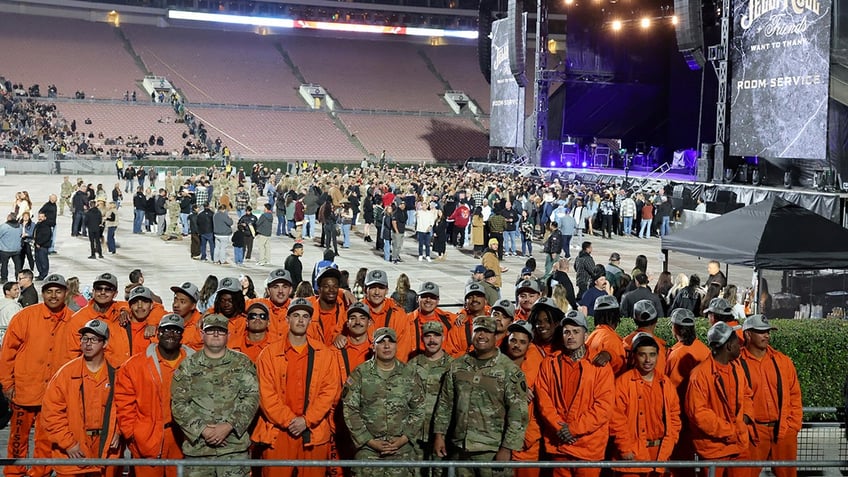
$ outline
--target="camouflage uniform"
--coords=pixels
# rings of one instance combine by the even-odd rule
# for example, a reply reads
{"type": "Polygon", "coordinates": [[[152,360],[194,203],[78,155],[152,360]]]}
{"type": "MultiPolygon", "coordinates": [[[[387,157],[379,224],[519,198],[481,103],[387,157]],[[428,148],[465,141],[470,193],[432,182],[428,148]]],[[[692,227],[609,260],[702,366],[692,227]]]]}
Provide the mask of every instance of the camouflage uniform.
{"type": "Polygon", "coordinates": [[[75,188],[73,184],[66,178],[61,185],[59,205],[59,215],[63,215],[65,206],[72,210],[72,205],[70,201],[71,197],[75,193],[75,188]]]}
{"type": "Polygon", "coordinates": [[[167,224],[168,228],[165,235],[168,239],[182,239],[181,231],[182,229],[179,219],[180,211],[180,204],[172,194],[166,206],[168,214],[167,224]]]}
{"type": "MultiPolygon", "coordinates": [[[[424,394],[423,385],[411,367],[396,360],[395,369],[385,372],[377,369],[376,359],[372,358],[356,368],[347,380],[342,395],[344,418],[352,440],[357,450],[355,458],[359,460],[415,460],[415,452],[412,444],[418,436],[424,412],[423,402],[424,394]],[[405,435],[410,439],[396,454],[382,457],[366,443],[372,439],[390,440],[405,435]]],[[[372,477],[413,477],[417,475],[416,469],[410,468],[352,468],[353,475],[372,477]]]]}
{"type": "Polygon", "coordinates": [[[165,183],[165,189],[168,195],[169,195],[175,192],[174,187],[174,179],[170,171],[168,171],[164,181],[165,183]]]}
{"type": "MultiPolygon", "coordinates": [[[[442,357],[436,360],[430,360],[423,354],[419,354],[409,360],[408,365],[419,378],[423,384],[425,390],[425,394],[423,403],[424,415],[422,422],[421,431],[415,442],[416,458],[420,460],[442,460],[432,453],[433,438],[432,429],[432,420],[439,393],[445,372],[454,359],[445,352],[442,357]]],[[[432,469],[422,468],[422,475],[441,475],[441,469],[432,469]]]]}
{"type": "MultiPolygon", "coordinates": [[[[172,411],[175,422],[179,425],[185,436],[182,449],[187,459],[247,459],[250,436],[248,429],[256,414],[259,406],[259,385],[255,366],[246,355],[227,349],[226,355],[219,359],[209,359],[204,352],[200,351],[185,359],[174,373],[171,390],[172,394],[172,411]],[[208,423],[228,422],[234,428],[222,446],[213,448],[206,444],[200,434],[208,423]]],[[[186,477],[246,477],[250,475],[250,467],[186,467],[186,477]]]]}
{"type": "MultiPolygon", "coordinates": [[[[528,420],[527,391],[524,373],[505,355],[499,352],[491,359],[480,361],[472,352],[458,358],[451,363],[446,372],[437,403],[433,423],[433,432],[445,435],[449,460],[482,461],[492,461],[500,447],[515,450],[522,450],[528,420]]],[[[512,469],[477,469],[459,468],[456,473],[460,477],[475,477],[512,476],[512,469]]]]}

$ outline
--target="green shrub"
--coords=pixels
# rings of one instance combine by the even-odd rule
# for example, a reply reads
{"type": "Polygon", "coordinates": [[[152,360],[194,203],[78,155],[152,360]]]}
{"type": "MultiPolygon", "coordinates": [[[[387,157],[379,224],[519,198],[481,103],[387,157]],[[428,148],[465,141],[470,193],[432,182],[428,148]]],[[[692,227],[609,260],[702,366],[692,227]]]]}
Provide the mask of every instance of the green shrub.
{"type": "MultiPolygon", "coordinates": [[[[842,392],[848,370],[848,321],[831,319],[809,320],[777,319],[770,322],[778,329],[771,332],[771,346],[791,357],[797,370],[802,390],[802,399],[804,407],[840,407],[844,405],[842,392]]],[[[658,322],[655,335],[665,340],[671,347],[676,341],[672,335],[670,319],[662,318],[658,322]]],[[[623,337],[636,329],[632,319],[623,319],[617,330],[618,334],[623,337]]],[[[709,325],[706,319],[696,319],[696,330],[700,339],[706,343],[706,336],[709,325]]]]}

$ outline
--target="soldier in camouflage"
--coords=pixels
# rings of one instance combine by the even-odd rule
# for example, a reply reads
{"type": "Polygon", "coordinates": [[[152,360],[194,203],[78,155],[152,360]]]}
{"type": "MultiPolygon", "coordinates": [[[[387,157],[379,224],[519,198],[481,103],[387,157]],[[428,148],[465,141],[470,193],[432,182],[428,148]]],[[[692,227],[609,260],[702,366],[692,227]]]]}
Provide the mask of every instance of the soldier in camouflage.
{"type": "Polygon", "coordinates": [[[166,232],[163,236],[163,240],[181,240],[182,238],[181,231],[182,233],[182,227],[179,219],[180,215],[180,203],[176,198],[175,193],[170,193],[168,201],[166,205],[166,209],[168,213],[167,226],[166,232]]]}
{"type": "Polygon", "coordinates": [[[62,181],[60,192],[59,211],[59,215],[64,215],[64,209],[66,205],[71,211],[73,208],[70,200],[75,191],[75,187],[69,180],[68,176],[64,176],[63,183],[62,181]]]}
{"type": "MultiPolygon", "coordinates": [[[[437,403],[433,421],[434,443],[433,450],[435,454],[452,460],[475,461],[511,461],[511,451],[522,449],[526,428],[528,424],[527,391],[524,373],[506,356],[500,353],[495,343],[496,319],[488,316],[479,316],[473,319],[472,337],[473,351],[454,360],[446,372],[437,403]]],[[[482,468],[478,469],[460,468],[456,474],[460,477],[508,477],[514,472],[510,469],[482,468]]]]}
{"type": "MultiPolygon", "coordinates": [[[[393,328],[382,327],[374,332],[374,357],[358,366],[347,380],[342,395],[344,419],[353,442],[357,449],[355,458],[361,460],[415,460],[414,440],[419,437],[424,413],[424,392],[423,385],[410,366],[404,364],[397,359],[397,334],[393,328]]],[[[414,468],[377,467],[352,469],[353,475],[372,477],[414,477],[418,474],[414,468]]]]}
{"type": "MultiPolygon", "coordinates": [[[[425,388],[425,396],[423,404],[424,416],[422,423],[420,436],[415,440],[416,459],[427,461],[441,459],[432,452],[433,447],[432,420],[444,375],[453,358],[445,352],[442,346],[444,338],[444,327],[442,323],[437,321],[431,321],[423,324],[422,329],[422,343],[425,351],[411,358],[408,364],[418,376],[425,388]]],[[[442,474],[441,469],[422,468],[421,477],[438,476],[442,474]]]]}
{"type": "MultiPolygon", "coordinates": [[[[227,349],[228,331],[228,318],[219,314],[212,314],[202,318],[202,350],[184,360],[174,374],[171,388],[172,396],[171,404],[173,417],[185,436],[182,449],[186,459],[247,459],[250,436],[248,429],[256,414],[259,406],[259,388],[256,369],[248,357],[240,353],[227,349]]],[[[249,477],[250,467],[186,467],[186,477],[249,477]]]]}

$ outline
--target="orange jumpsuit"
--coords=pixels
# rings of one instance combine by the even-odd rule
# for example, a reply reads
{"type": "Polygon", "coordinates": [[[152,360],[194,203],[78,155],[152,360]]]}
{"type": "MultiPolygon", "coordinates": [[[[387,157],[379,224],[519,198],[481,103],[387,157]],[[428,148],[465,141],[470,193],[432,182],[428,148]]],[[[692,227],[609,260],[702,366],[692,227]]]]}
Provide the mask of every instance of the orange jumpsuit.
{"type": "Polygon", "coordinates": [[[347,307],[343,295],[339,295],[333,308],[329,310],[321,310],[319,297],[315,296],[306,298],[311,302],[313,309],[313,314],[307,334],[310,338],[323,343],[327,346],[332,346],[338,331],[344,327],[347,316],[347,307]]]}
{"type": "MultiPolygon", "coordinates": [[[[586,357],[575,362],[560,351],[543,361],[536,383],[536,400],[546,452],[556,461],[602,461],[609,436],[609,421],[612,415],[614,402],[614,376],[609,366],[595,367],[586,357]],[[577,440],[570,444],[560,440],[557,434],[563,424],[567,424],[570,432],[577,440]]],[[[556,468],[553,472],[554,477],[598,477],[601,469],[585,468],[556,468]]]]}
{"type": "Polygon", "coordinates": [[[369,339],[360,344],[352,344],[349,339],[344,348],[337,350],[337,358],[340,370],[340,379],[342,384],[346,381],[355,368],[366,361],[371,358],[373,345],[372,341],[369,339]]]}
{"type": "Polygon", "coordinates": [[[424,351],[422,339],[423,335],[422,327],[426,322],[436,321],[442,324],[446,335],[454,326],[456,315],[450,312],[437,308],[430,314],[424,315],[419,308],[408,314],[407,315],[413,335],[415,346],[408,358],[410,359],[415,355],[424,351]]]}
{"type": "MultiPolygon", "coordinates": [[[[631,369],[616,379],[614,412],[610,425],[610,431],[613,438],[618,459],[627,454],[633,454],[636,461],[664,461],[669,460],[681,428],[679,400],[675,389],[670,380],[660,373],[655,373],[652,381],[646,381],[636,369],[631,369]]],[[[663,468],[622,468],[616,470],[621,477],[658,476],[663,473],[663,468]]]]}
{"type": "Polygon", "coordinates": [[[274,305],[270,299],[266,298],[250,299],[246,305],[246,309],[249,309],[250,305],[257,302],[261,302],[269,308],[269,323],[268,332],[270,336],[270,341],[273,342],[283,339],[288,333],[287,312],[291,299],[287,299],[285,303],[280,306],[274,305]]]}
{"type": "Polygon", "coordinates": [[[110,365],[116,368],[123,364],[132,354],[131,340],[133,335],[133,330],[130,323],[125,326],[120,326],[120,315],[122,311],[130,312],[127,302],[114,301],[105,312],[101,313],[94,309],[95,304],[92,300],[88,305],[76,312],[69,323],[67,337],[70,353],[68,359],[81,356],[80,341],[81,336],[78,330],[91,320],[97,319],[107,322],[110,336],[105,349],[105,356],[110,365]]]}
{"type": "Polygon", "coordinates": [[[196,308],[188,317],[184,317],[185,321],[185,326],[182,340],[182,344],[196,351],[203,347],[201,334],[200,323],[202,315],[196,308]]]}
{"type": "MultiPolygon", "coordinates": [[[[750,447],[750,460],[797,460],[797,436],[802,426],[803,417],[801,391],[794,364],[788,356],[769,347],[763,357],[759,359],[743,347],[739,362],[753,395],[753,419],[759,441],[750,447]]],[[[794,467],[775,467],[771,469],[777,477],[794,477],[797,473],[794,467]]],[[[759,475],[761,468],[753,468],[751,475],[755,477],[759,475]]]]}
{"type": "MultiPolygon", "coordinates": [[[[53,314],[44,304],[40,303],[29,306],[17,313],[10,322],[3,340],[0,356],[0,384],[4,390],[14,389],[14,397],[10,403],[11,415],[7,458],[27,458],[30,431],[35,427],[35,443],[33,458],[50,458],[50,444],[42,422],[38,418],[47,385],[56,371],[68,361],[69,353],[67,335],[72,311],[66,307],[53,314]]],[[[24,476],[26,470],[25,466],[5,466],[4,475],[10,477],[24,476]]],[[[44,467],[33,468],[32,474],[39,477],[50,473],[44,467]]],[[[79,348],[79,341],[74,347],[79,348]]]]}
{"type": "Polygon", "coordinates": [[[152,304],[152,309],[146,320],[147,325],[157,327],[160,321],[161,317],[168,313],[162,304],[154,301],[152,304]]]}
{"type": "Polygon", "coordinates": [[[256,364],[261,353],[270,343],[270,334],[266,332],[264,338],[258,341],[249,341],[247,332],[236,336],[231,335],[228,340],[228,348],[242,353],[248,356],[253,363],[256,364]]]}
{"type": "MultiPolygon", "coordinates": [[[[381,311],[376,311],[373,305],[367,300],[364,302],[369,308],[371,315],[372,321],[368,331],[369,338],[373,338],[373,332],[380,327],[389,327],[395,330],[397,335],[397,358],[405,363],[416,345],[411,341],[414,339],[409,320],[405,311],[399,304],[392,299],[387,297],[382,304],[381,311]]],[[[342,332],[343,326],[346,321],[343,321],[339,329],[337,335],[342,332]]]]}
{"type": "MultiPolygon", "coordinates": [[[[541,431],[539,423],[535,415],[536,414],[534,402],[530,401],[528,405],[529,411],[528,416],[529,418],[523,446],[520,451],[512,451],[512,460],[517,461],[539,461],[541,444],[541,431]]],[[[527,388],[535,393],[535,386],[541,365],[544,358],[537,346],[531,343],[528,349],[523,362],[521,363],[520,368],[524,372],[527,388]]],[[[514,473],[515,477],[538,477],[540,474],[540,468],[515,468],[514,473]]]]}
{"type": "MultiPolygon", "coordinates": [[[[743,372],[738,363],[732,361],[726,365],[720,363],[711,355],[692,371],[686,396],[685,411],[690,423],[693,442],[696,452],[704,460],[747,460],[749,456],[749,429],[744,420],[745,416],[753,416],[752,396],[743,372]]],[[[736,468],[716,468],[716,477],[749,477],[750,469],[734,467],[736,468]]],[[[702,472],[705,477],[709,468],[703,467],[702,472]]]]}
{"type": "Polygon", "coordinates": [[[610,356],[609,363],[615,376],[621,375],[625,370],[625,350],[622,340],[613,328],[608,325],[604,324],[596,327],[594,331],[589,335],[586,341],[587,353],[591,361],[599,354],[604,351],[608,352],[610,356]]]}
{"type": "MultiPolygon", "coordinates": [[[[707,359],[711,353],[708,347],[697,338],[691,345],[685,345],[681,342],[677,342],[669,351],[666,366],[666,375],[671,383],[675,387],[677,392],[681,410],[685,409],[685,398],[691,372],[697,365],[707,359]]],[[[686,414],[682,411],[681,416],[682,429],[677,444],[672,454],[672,460],[694,461],[695,451],[691,436],[690,427],[686,414]]],[[[669,471],[675,477],[694,477],[695,473],[693,468],[673,468],[669,471]]]]}
{"type": "MultiPolygon", "coordinates": [[[[133,458],[162,459],[182,459],[181,443],[174,431],[176,427],[171,416],[171,381],[174,373],[180,362],[194,351],[184,346],[177,359],[170,362],[161,357],[156,344],[151,344],[144,352],[133,356],[118,370],[115,385],[115,401],[119,430],[127,442],[133,458]]],[[[175,477],[177,472],[175,467],[148,467],[136,466],[135,477],[175,477]]]]}
{"type": "MultiPolygon", "coordinates": [[[[664,340],[656,336],[651,332],[642,328],[638,328],[623,339],[623,346],[627,357],[629,357],[631,353],[631,347],[633,338],[637,333],[642,332],[649,333],[654,339],[659,347],[656,366],[656,373],[664,374],[667,366],[667,362],[668,346],[664,340]]],[[[629,368],[626,362],[625,368],[629,368]]]]}
{"type": "MultiPolygon", "coordinates": [[[[260,388],[260,414],[252,438],[254,442],[269,444],[262,454],[262,459],[327,460],[330,452],[331,428],[331,413],[340,396],[341,384],[335,351],[310,338],[304,347],[295,348],[286,338],[268,346],[260,356],[257,365],[260,388]],[[305,418],[307,430],[299,436],[292,435],[288,430],[289,425],[298,415],[305,418]],[[312,368],[307,365],[311,360],[312,368]]],[[[262,473],[264,477],[290,477],[295,469],[290,467],[264,467],[262,473]]],[[[327,470],[322,467],[297,467],[297,477],[323,477],[327,470]]]]}
{"type": "Polygon", "coordinates": [[[465,308],[462,308],[458,314],[465,314],[465,320],[463,325],[455,325],[447,331],[445,338],[443,347],[446,352],[455,358],[462,356],[472,350],[472,337],[473,333],[472,328],[473,320],[476,316],[485,315],[489,315],[491,309],[487,304],[482,311],[473,317],[465,308]]]}
{"type": "MultiPolygon", "coordinates": [[[[116,459],[121,457],[121,449],[110,448],[110,444],[118,431],[115,404],[109,397],[114,388],[115,371],[106,361],[97,373],[92,373],[87,367],[84,359],[80,357],[69,362],[58,371],[49,384],[45,392],[41,418],[49,437],[52,458],[67,458],[67,449],[78,443],[84,456],[91,458],[116,459]]],[[[94,473],[94,475],[115,476],[119,475],[118,467],[101,467],[68,465],[54,467],[58,476],[94,473]]]]}

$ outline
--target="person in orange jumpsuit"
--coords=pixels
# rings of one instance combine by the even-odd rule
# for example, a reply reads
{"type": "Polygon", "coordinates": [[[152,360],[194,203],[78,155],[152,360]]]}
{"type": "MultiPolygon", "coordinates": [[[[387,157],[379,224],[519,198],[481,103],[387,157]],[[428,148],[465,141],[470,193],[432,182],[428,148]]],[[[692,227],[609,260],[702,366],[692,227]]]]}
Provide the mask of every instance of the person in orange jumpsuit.
{"type": "Polygon", "coordinates": [[[339,293],[341,278],[341,273],[337,268],[328,266],[320,270],[316,276],[316,282],[318,289],[318,295],[306,298],[312,303],[314,312],[309,332],[309,337],[328,346],[332,346],[336,331],[344,326],[346,318],[346,312],[347,306],[343,296],[339,293]]]}
{"type": "Polygon", "coordinates": [[[154,301],[152,291],[148,288],[137,284],[128,294],[129,313],[130,317],[129,324],[131,331],[130,338],[131,356],[145,351],[151,342],[151,338],[147,337],[146,329],[150,319],[156,319],[160,320],[166,314],[164,309],[161,305],[157,306],[154,301]]]}
{"type": "MultiPolygon", "coordinates": [[[[388,327],[394,329],[397,335],[397,358],[405,363],[416,345],[412,341],[411,327],[405,311],[396,301],[387,296],[388,290],[388,278],[385,272],[381,270],[369,270],[364,281],[365,287],[365,299],[364,303],[369,309],[372,322],[368,330],[369,336],[373,337],[373,333],[377,327],[388,327]]],[[[346,339],[343,333],[343,322],[336,331],[336,336],[332,343],[339,349],[345,347],[346,339]]]]}
{"type": "MultiPolygon", "coordinates": [[[[120,433],[117,428],[116,405],[114,399],[115,368],[110,365],[105,357],[105,350],[110,334],[109,326],[104,320],[95,319],[88,322],[79,330],[82,356],[71,360],[58,370],[45,391],[42,409],[42,417],[51,445],[51,457],[76,459],[87,458],[116,459],[121,457],[120,433]]],[[[66,465],[57,465],[55,469],[57,477],[77,476],[94,477],[116,477],[122,475],[121,469],[117,467],[66,465]]]]}
{"type": "MultiPolygon", "coordinates": [[[[293,460],[327,460],[330,452],[331,428],[331,412],[340,396],[341,388],[338,366],[334,350],[306,336],[314,311],[310,302],[302,298],[295,298],[290,304],[288,310],[289,333],[285,339],[271,344],[260,356],[257,366],[260,389],[260,413],[258,423],[252,435],[253,441],[269,445],[262,454],[262,459],[293,460]]],[[[296,470],[298,477],[323,477],[327,470],[323,467],[264,467],[262,473],[264,477],[277,476],[290,477],[296,470]]]]}
{"type": "Polygon", "coordinates": [[[625,352],[623,343],[616,331],[621,319],[620,307],[616,298],[610,294],[597,297],[594,303],[594,317],[595,330],[588,336],[586,344],[588,353],[594,364],[601,366],[609,363],[615,376],[621,375],[625,370],[625,352]]]}
{"type": "Polygon", "coordinates": [[[550,297],[542,297],[537,300],[532,309],[528,320],[534,328],[534,342],[542,352],[544,356],[550,356],[562,350],[562,334],[559,326],[564,316],[563,312],[550,297]]]}
{"type": "Polygon", "coordinates": [[[269,311],[270,320],[268,330],[270,342],[279,340],[286,336],[288,332],[287,317],[287,310],[293,292],[292,279],[288,271],[283,268],[278,268],[270,272],[266,282],[266,294],[267,298],[259,298],[249,301],[248,305],[257,302],[261,302],[265,304],[269,311]]]}
{"type": "Polygon", "coordinates": [[[473,282],[465,286],[464,304],[464,308],[459,311],[456,316],[453,327],[449,330],[444,343],[444,348],[449,354],[455,358],[465,354],[473,349],[472,342],[473,331],[472,330],[473,318],[489,314],[488,305],[483,287],[478,282],[473,282]]]}
{"type": "MultiPolygon", "coordinates": [[[[568,312],[559,324],[562,331],[563,348],[543,361],[535,386],[537,408],[545,449],[549,459],[566,462],[603,460],[609,436],[609,421],[613,413],[614,399],[614,376],[610,366],[596,366],[588,360],[585,343],[588,327],[585,316],[579,311],[573,310],[568,312]]],[[[597,477],[601,474],[598,468],[562,468],[553,469],[553,477],[597,477]]]]}
{"type": "Polygon", "coordinates": [[[199,300],[199,291],[196,285],[190,282],[185,282],[178,286],[173,286],[170,288],[174,295],[172,306],[173,312],[181,316],[184,320],[184,330],[182,342],[185,345],[196,351],[203,347],[200,325],[202,314],[197,309],[197,304],[199,300]]]}
{"type": "MultiPolygon", "coordinates": [[[[507,326],[508,336],[501,347],[504,353],[524,372],[527,390],[529,417],[522,450],[512,450],[512,461],[540,461],[541,432],[539,423],[535,416],[535,386],[538,374],[544,358],[537,346],[533,344],[533,328],[527,320],[519,320],[507,326]]],[[[538,477],[540,473],[540,468],[515,468],[514,473],[515,477],[538,477]]]]}
{"type": "Polygon", "coordinates": [[[440,322],[446,335],[454,325],[456,315],[450,312],[438,308],[440,297],[440,291],[439,286],[435,283],[430,281],[426,281],[422,283],[417,292],[418,300],[418,308],[412,312],[408,314],[408,320],[412,329],[416,346],[410,357],[425,351],[423,340],[423,327],[425,323],[436,321],[440,322]]]}
{"type": "MultiPolygon", "coordinates": [[[[509,333],[508,327],[513,324],[515,311],[514,306],[508,299],[502,299],[497,301],[492,305],[490,315],[495,318],[496,328],[495,336],[496,346],[500,347],[507,341],[509,333]]],[[[527,320],[519,320],[523,321],[527,320]]]]}
{"type": "Polygon", "coordinates": [[[261,352],[270,344],[270,335],[268,332],[270,317],[269,310],[265,304],[257,301],[249,305],[246,314],[247,319],[246,324],[246,330],[236,334],[235,336],[231,335],[228,340],[228,348],[241,352],[248,356],[255,365],[261,352]]]}
{"type": "Polygon", "coordinates": [[[245,314],[246,305],[240,282],[237,277],[224,277],[219,282],[216,292],[214,304],[209,310],[205,310],[205,313],[215,313],[220,314],[228,318],[228,324],[229,340],[240,339],[246,333],[247,321],[245,314]]]}
{"type": "MultiPolygon", "coordinates": [[[[663,373],[657,372],[659,346],[653,336],[647,333],[639,333],[633,338],[631,358],[633,365],[630,370],[618,377],[615,384],[615,404],[612,418],[610,422],[610,432],[615,448],[615,459],[625,461],[668,461],[675,446],[681,429],[679,400],[674,387],[670,381],[663,373]]],[[[620,468],[615,470],[620,477],[660,477],[665,471],[661,468],[620,468]]]]}
{"type": "Polygon", "coordinates": [[[628,356],[632,353],[632,339],[640,332],[644,332],[654,337],[659,347],[658,356],[658,361],[655,372],[664,374],[666,369],[667,346],[665,341],[655,336],[655,330],[657,323],[659,314],[654,305],[650,300],[639,300],[633,306],[633,318],[636,325],[636,330],[624,338],[623,341],[625,352],[628,356]]]}
{"type": "Polygon", "coordinates": [[[347,324],[345,328],[346,345],[338,351],[338,360],[340,368],[340,377],[342,385],[356,367],[369,359],[373,354],[373,343],[368,331],[372,323],[368,306],[361,302],[357,302],[349,307],[347,313],[347,324]]]}
{"type": "MultiPolygon", "coordinates": [[[[18,312],[12,319],[5,334],[0,352],[0,386],[9,403],[11,415],[7,453],[7,458],[28,458],[30,432],[35,428],[35,445],[32,456],[36,458],[50,458],[50,444],[40,417],[45,390],[51,378],[59,368],[67,362],[69,354],[67,336],[67,327],[73,313],[65,304],[67,285],[64,277],[58,274],[50,274],[42,284],[42,303],[29,306],[18,312]]],[[[26,467],[10,465],[3,470],[6,477],[23,477],[26,473],[26,467]]],[[[30,476],[43,477],[50,474],[50,469],[40,466],[30,469],[30,476]]]]}
{"type": "MultiPolygon", "coordinates": [[[[690,423],[693,443],[697,454],[702,460],[750,460],[749,447],[752,435],[756,439],[752,418],[753,414],[752,396],[743,370],[737,360],[741,351],[741,344],[734,329],[725,322],[717,322],[709,330],[707,336],[711,354],[709,358],[694,368],[691,374],[686,396],[685,411],[690,423]]],[[[751,469],[738,467],[717,467],[715,477],[750,477],[751,469]]],[[[703,467],[701,471],[704,477],[709,474],[709,468],[703,467]]]]}
{"type": "MultiPolygon", "coordinates": [[[[742,328],[745,335],[745,346],[742,350],[739,362],[752,392],[753,406],[753,420],[759,440],[756,444],[750,447],[750,460],[797,460],[797,435],[801,429],[803,416],[801,391],[796,370],[792,361],[789,357],[770,346],[770,332],[775,329],[764,315],[756,314],[746,318],[742,328]]],[[[797,473],[794,467],[773,467],[772,471],[778,477],[794,477],[797,473]]],[[[751,476],[756,477],[760,474],[761,468],[753,468],[751,476]]]]}
{"type": "MultiPolygon", "coordinates": [[[[115,401],[118,427],[134,459],[182,459],[181,436],[171,417],[171,382],[174,372],[182,360],[195,352],[181,343],[185,323],[181,316],[172,313],[163,315],[157,328],[157,343],[149,345],[145,352],[134,355],[118,369],[115,382],[115,401]]],[[[177,477],[176,467],[155,467],[135,466],[135,477],[177,477]]]]}
{"type": "MultiPolygon", "coordinates": [[[[690,375],[695,366],[707,359],[710,354],[709,348],[697,338],[695,327],[695,317],[690,309],[678,308],[671,311],[672,332],[677,342],[669,351],[666,366],[666,375],[677,392],[681,410],[685,409],[685,397],[689,382],[690,375]]],[[[695,450],[692,442],[690,428],[686,414],[681,412],[681,433],[672,455],[673,460],[692,461],[695,457],[695,450]]],[[[674,477],[695,477],[695,470],[691,468],[674,468],[669,470],[674,477]]]]}
{"type": "Polygon", "coordinates": [[[521,281],[517,284],[515,292],[516,298],[516,303],[515,320],[528,320],[532,307],[541,296],[541,289],[539,283],[536,279],[526,279],[521,281]]]}
{"type": "Polygon", "coordinates": [[[107,323],[110,329],[111,337],[107,344],[105,355],[110,365],[117,368],[132,355],[132,345],[131,340],[133,336],[132,329],[129,322],[128,307],[127,303],[116,301],[118,286],[117,276],[110,273],[104,273],[96,277],[93,283],[93,293],[92,300],[84,307],[75,313],[69,325],[67,337],[70,354],[68,359],[80,356],[79,342],[80,336],[77,330],[90,320],[98,319],[107,323]]]}

